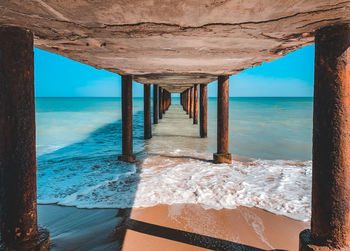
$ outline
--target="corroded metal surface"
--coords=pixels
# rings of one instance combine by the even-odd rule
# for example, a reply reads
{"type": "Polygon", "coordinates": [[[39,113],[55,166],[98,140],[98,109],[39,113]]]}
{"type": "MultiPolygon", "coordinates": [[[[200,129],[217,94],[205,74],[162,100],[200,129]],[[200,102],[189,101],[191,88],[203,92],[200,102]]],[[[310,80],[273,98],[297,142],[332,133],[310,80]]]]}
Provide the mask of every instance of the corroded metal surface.
{"type": "Polygon", "coordinates": [[[153,87],[153,122],[154,124],[158,124],[158,85],[154,84],[153,87]]]}
{"type": "Polygon", "coordinates": [[[193,116],[193,88],[192,86],[189,90],[189,118],[192,118],[193,116]]]}
{"type": "Polygon", "coordinates": [[[37,217],[36,190],[36,160],[35,137],[35,114],[34,89],[33,36],[31,32],[19,28],[11,27],[1,27],[0,30],[0,230],[3,250],[37,250],[38,247],[43,248],[49,241],[48,232],[44,241],[46,244],[40,241],[41,234],[38,232],[37,217]]]}
{"type": "Polygon", "coordinates": [[[145,84],[144,87],[144,137],[145,139],[149,139],[152,138],[152,132],[151,113],[151,86],[147,84],[145,84]]]}
{"type": "Polygon", "coordinates": [[[198,84],[195,84],[193,88],[193,93],[194,91],[193,98],[193,124],[198,124],[198,84]]]}
{"type": "Polygon", "coordinates": [[[207,98],[208,100],[207,93],[207,85],[205,84],[201,84],[200,87],[200,137],[202,138],[206,138],[207,136],[207,98]]]}
{"type": "Polygon", "coordinates": [[[159,87],[159,119],[162,119],[163,117],[163,88],[159,87]]]}
{"type": "Polygon", "coordinates": [[[327,246],[336,249],[345,248],[350,250],[350,95],[350,29],[348,25],[338,25],[320,29],[316,34],[316,41],[314,104],[313,151],[312,206],[311,229],[311,240],[313,244],[320,246],[327,246]]]}
{"type": "Polygon", "coordinates": [[[135,162],[136,159],[133,153],[133,126],[132,91],[132,76],[128,75],[122,77],[122,155],[118,156],[118,159],[125,162],[135,162]]]}
{"type": "Polygon", "coordinates": [[[217,152],[214,156],[214,163],[231,163],[231,154],[228,153],[228,143],[229,121],[229,76],[219,76],[218,79],[217,107],[217,152]]]}

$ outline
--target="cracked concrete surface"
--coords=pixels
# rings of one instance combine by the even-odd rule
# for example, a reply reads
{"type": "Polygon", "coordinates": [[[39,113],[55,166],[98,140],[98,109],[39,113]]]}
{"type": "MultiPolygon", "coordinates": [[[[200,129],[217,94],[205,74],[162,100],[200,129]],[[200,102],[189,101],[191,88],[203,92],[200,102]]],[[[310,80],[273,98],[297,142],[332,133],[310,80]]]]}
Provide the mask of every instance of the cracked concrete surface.
{"type": "Polygon", "coordinates": [[[337,23],[350,23],[350,1],[324,0],[190,0],[183,1],[165,0],[93,0],[13,0],[9,1],[1,0],[0,5],[0,24],[25,27],[33,31],[35,36],[35,47],[52,52],[95,67],[120,74],[133,74],[135,81],[146,84],[156,83],[173,92],[178,92],[195,83],[208,83],[213,81],[217,75],[235,74],[243,70],[280,57],[303,46],[313,43],[315,30],[325,26],[337,23]]]}

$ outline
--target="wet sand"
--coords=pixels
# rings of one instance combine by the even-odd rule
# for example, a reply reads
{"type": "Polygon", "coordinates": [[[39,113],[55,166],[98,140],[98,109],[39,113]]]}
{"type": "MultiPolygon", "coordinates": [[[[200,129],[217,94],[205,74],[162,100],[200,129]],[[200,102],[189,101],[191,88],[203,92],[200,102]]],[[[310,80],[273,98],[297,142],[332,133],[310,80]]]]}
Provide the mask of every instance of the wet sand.
{"type": "Polygon", "coordinates": [[[53,205],[38,205],[39,223],[50,230],[52,250],[150,250],[154,251],[161,250],[268,250],[278,249],[287,250],[298,250],[298,235],[300,231],[308,227],[308,223],[297,221],[283,216],[279,216],[260,209],[240,207],[236,209],[209,210],[203,209],[200,205],[186,204],[178,204],[174,205],[161,205],[145,208],[134,208],[130,210],[106,209],[79,209],[72,207],[64,207],[53,205]]]}

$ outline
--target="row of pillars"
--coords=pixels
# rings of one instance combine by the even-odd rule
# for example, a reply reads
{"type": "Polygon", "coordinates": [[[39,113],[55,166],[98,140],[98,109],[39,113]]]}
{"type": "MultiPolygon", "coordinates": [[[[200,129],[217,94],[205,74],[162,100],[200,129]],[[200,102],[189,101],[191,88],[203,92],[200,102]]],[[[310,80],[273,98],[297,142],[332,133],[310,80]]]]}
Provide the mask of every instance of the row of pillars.
{"type": "MultiPolygon", "coordinates": [[[[123,75],[122,78],[122,154],[118,156],[118,159],[122,161],[132,163],[136,161],[136,158],[133,152],[133,122],[132,97],[133,99],[132,89],[133,79],[131,75],[123,75]]],[[[162,119],[165,113],[171,105],[171,93],[165,89],[157,85],[153,85],[153,123],[158,124],[159,119],[162,119]]],[[[152,138],[151,97],[151,85],[145,83],[144,88],[144,138],[148,139],[152,138]]]]}
{"type": "MultiPolygon", "coordinates": [[[[219,76],[218,79],[217,102],[217,153],[213,154],[213,159],[214,163],[232,163],[232,157],[228,150],[229,124],[229,76],[219,76]]],[[[189,116],[189,118],[193,118],[193,124],[198,124],[198,84],[195,84],[194,86],[187,89],[183,92],[180,95],[181,104],[183,108],[189,116]]],[[[207,91],[207,84],[200,84],[200,96],[199,107],[200,115],[199,113],[200,123],[199,129],[200,133],[200,137],[204,138],[207,137],[207,102],[208,98],[207,91]]]]}
{"type": "MultiPolygon", "coordinates": [[[[153,124],[158,124],[158,118],[161,119],[163,118],[163,114],[167,111],[171,104],[171,93],[155,84],[153,87],[153,124]],[[159,101],[158,99],[159,96],[159,101]]],[[[144,88],[144,139],[148,139],[152,138],[152,133],[151,110],[151,85],[145,83],[144,88]]],[[[131,83],[128,84],[131,85],[131,83]]]]}
{"type": "MultiPolygon", "coordinates": [[[[182,106],[184,111],[189,115],[189,118],[193,118],[193,124],[198,124],[198,84],[195,84],[194,86],[187,89],[180,94],[180,102],[182,106]]],[[[199,118],[200,124],[199,128],[200,132],[200,137],[202,138],[206,138],[207,136],[207,98],[208,100],[207,91],[207,84],[200,84],[199,107],[199,113],[200,111],[199,118]]]]}
{"type": "MultiPolygon", "coordinates": [[[[350,244],[350,97],[350,28],[348,24],[329,26],[316,31],[315,42],[315,75],[314,98],[313,137],[312,208],[311,223],[311,230],[305,230],[300,235],[300,250],[350,250],[350,244]]],[[[0,27],[0,235],[0,250],[49,250],[49,232],[38,227],[37,220],[35,120],[34,81],[33,34],[26,30],[14,27],[0,27]]],[[[123,155],[134,161],[132,147],[132,76],[122,76],[123,124],[123,155]]],[[[218,155],[227,154],[228,116],[228,76],[219,76],[218,81],[218,155]]],[[[191,103],[191,91],[181,94],[181,100],[189,113],[191,109],[186,105],[191,103]]],[[[159,115],[163,112],[163,95],[159,95],[158,101],[162,104],[159,115]]]]}

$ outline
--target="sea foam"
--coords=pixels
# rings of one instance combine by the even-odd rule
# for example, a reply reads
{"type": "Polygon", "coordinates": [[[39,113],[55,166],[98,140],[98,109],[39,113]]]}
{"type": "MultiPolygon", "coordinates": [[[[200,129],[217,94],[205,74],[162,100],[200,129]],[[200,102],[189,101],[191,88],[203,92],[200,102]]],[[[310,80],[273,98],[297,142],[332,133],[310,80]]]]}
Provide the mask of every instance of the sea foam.
{"type": "MultiPolygon", "coordinates": [[[[215,165],[209,161],[208,155],[192,153],[197,159],[178,160],[179,158],[172,159],[154,155],[146,157],[139,166],[127,164],[114,165],[101,163],[98,167],[87,167],[87,165],[72,169],[48,170],[41,172],[41,176],[48,172],[55,172],[55,175],[47,174],[48,180],[39,184],[39,203],[57,203],[62,205],[75,206],[82,208],[114,208],[147,207],[162,204],[193,203],[202,205],[205,209],[219,209],[226,208],[231,209],[239,206],[256,207],[264,209],[277,214],[281,214],[296,219],[306,221],[310,218],[311,174],[311,161],[257,160],[241,161],[235,160],[230,164],[215,165]]],[[[178,155],[182,151],[177,149],[178,155]]]]}

